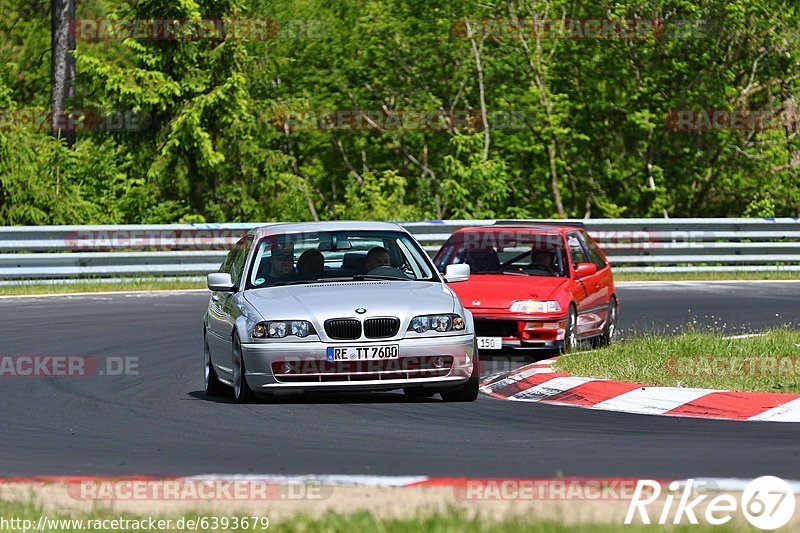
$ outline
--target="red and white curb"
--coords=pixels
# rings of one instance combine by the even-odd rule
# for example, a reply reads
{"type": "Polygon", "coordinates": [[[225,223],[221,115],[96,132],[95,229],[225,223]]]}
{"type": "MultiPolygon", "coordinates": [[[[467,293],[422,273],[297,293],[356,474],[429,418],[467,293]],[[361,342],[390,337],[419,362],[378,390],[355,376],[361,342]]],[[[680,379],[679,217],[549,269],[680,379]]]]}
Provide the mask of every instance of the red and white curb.
{"type": "Polygon", "coordinates": [[[493,397],[514,401],[533,402],[639,414],[748,421],[800,422],[800,394],[744,392],[735,392],[726,390],[644,386],[640,384],[603,379],[578,377],[554,371],[551,366],[557,359],[547,359],[482,381],[481,391],[493,397]]]}

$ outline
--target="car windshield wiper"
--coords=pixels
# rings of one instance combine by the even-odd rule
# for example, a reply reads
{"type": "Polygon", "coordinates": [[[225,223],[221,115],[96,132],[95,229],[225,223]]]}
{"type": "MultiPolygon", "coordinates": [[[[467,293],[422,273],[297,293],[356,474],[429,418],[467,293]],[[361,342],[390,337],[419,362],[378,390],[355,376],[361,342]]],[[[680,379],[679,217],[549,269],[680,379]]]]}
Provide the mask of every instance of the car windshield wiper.
{"type": "Polygon", "coordinates": [[[402,278],[397,276],[379,275],[361,274],[352,276],[352,279],[360,281],[365,280],[387,280],[408,281],[412,278],[402,278]]]}
{"type": "Polygon", "coordinates": [[[280,282],[277,282],[271,286],[295,285],[302,284],[318,283],[337,282],[342,282],[359,281],[375,279],[389,279],[393,280],[402,279],[397,277],[374,275],[368,275],[364,275],[344,276],[321,278],[314,280],[300,280],[280,282]]]}
{"type": "Polygon", "coordinates": [[[515,270],[503,270],[499,273],[502,273],[504,275],[529,276],[534,274],[530,274],[523,271],[515,270]]]}
{"type": "Polygon", "coordinates": [[[294,285],[309,284],[329,281],[344,280],[344,279],[348,280],[351,278],[317,278],[319,279],[303,280],[279,281],[269,286],[281,286],[294,285]]]}
{"type": "Polygon", "coordinates": [[[395,276],[378,275],[360,274],[360,275],[336,277],[313,279],[315,280],[301,280],[279,281],[269,286],[283,286],[309,284],[315,283],[338,282],[358,281],[377,280],[387,280],[408,281],[413,279],[411,278],[402,278],[395,276]]]}

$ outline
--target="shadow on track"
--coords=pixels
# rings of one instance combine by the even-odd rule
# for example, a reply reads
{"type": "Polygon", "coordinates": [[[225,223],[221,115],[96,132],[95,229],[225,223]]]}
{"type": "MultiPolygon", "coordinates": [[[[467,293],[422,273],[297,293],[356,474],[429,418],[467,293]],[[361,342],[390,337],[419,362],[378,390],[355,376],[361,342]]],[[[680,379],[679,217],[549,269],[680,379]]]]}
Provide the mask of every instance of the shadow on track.
{"type": "MultiPolygon", "coordinates": [[[[294,405],[313,404],[396,404],[419,403],[446,403],[436,398],[411,398],[396,391],[388,391],[384,392],[329,392],[325,393],[317,392],[300,393],[288,395],[260,397],[253,405],[262,404],[290,404],[294,405]]],[[[203,391],[192,391],[187,394],[194,399],[207,402],[226,404],[236,404],[232,396],[209,396],[203,391]]]]}

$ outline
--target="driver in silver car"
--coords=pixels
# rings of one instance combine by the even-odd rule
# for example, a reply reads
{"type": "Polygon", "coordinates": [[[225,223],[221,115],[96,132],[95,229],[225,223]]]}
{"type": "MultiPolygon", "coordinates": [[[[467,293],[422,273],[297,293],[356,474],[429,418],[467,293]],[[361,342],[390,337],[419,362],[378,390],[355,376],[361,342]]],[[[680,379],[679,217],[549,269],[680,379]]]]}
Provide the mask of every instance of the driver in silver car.
{"type": "Polygon", "coordinates": [[[297,264],[297,280],[316,280],[323,277],[324,273],[324,255],[316,249],[310,249],[303,252],[298,259],[297,264]]]}
{"type": "Polygon", "coordinates": [[[294,244],[291,242],[276,242],[271,245],[270,249],[271,253],[270,258],[270,270],[266,278],[270,286],[278,281],[284,281],[289,279],[295,274],[294,265],[294,244]]]}
{"type": "Polygon", "coordinates": [[[377,268],[385,266],[390,266],[390,257],[389,253],[385,248],[378,246],[372,248],[368,251],[366,259],[364,263],[364,271],[367,273],[377,268]]]}

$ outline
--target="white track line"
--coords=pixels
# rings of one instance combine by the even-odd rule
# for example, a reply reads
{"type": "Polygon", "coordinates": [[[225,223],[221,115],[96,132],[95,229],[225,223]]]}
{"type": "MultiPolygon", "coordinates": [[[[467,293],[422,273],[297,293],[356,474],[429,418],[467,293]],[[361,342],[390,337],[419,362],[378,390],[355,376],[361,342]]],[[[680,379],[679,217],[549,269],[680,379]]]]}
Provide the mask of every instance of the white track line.
{"type": "MultiPolygon", "coordinates": [[[[752,480],[743,478],[693,478],[693,486],[696,488],[701,488],[705,490],[728,492],[726,491],[737,492],[744,491],[747,486],[752,480]]],[[[796,495],[800,491],[800,481],[784,479],[790,486],[796,495]]],[[[687,479],[679,481],[680,487],[685,487],[687,479]]]]}
{"type": "Polygon", "coordinates": [[[208,474],[181,478],[186,480],[207,481],[238,481],[243,482],[252,481],[288,484],[299,484],[313,482],[328,485],[351,485],[381,487],[400,487],[427,481],[430,476],[389,476],[367,475],[265,475],[239,474],[232,475],[226,474],[208,474]]]}
{"type": "Polygon", "coordinates": [[[195,293],[206,292],[210,294],[209,289],[155,289],[153,290],[138,290],[116,291],[81,292],[69,293],[26,294],[22,295],[4,295],[0,296],[0,300],[7,299],[34,298],[60,298],[96,296],[121,295],[129,295],[174,294],[195,293]]]}
{"type": "Polygon", "coordinates": [[[651,286],[661,286],[682,285],[686,284],[693,285],[720,284],[751,284],[774,283],[800,283],[799,279],[790,279],[782,280],[778,279],[764,280],[740,280],[733,279],[729,280],[683,280],[639,281],[619,281],[614,283],[615,286],[637,288],[651,286]]]}
{"type": "MultiPolygon", "coordinates": [[[[466,479],[481,479],[481,477],[469,476],[450,478],[438,478],[434,476],[389,476],[367,475],[280,475],[266,474],[262,475],[246,474],[208,474],[185,477],[177,479],[200,481],[253,481],[280,484],[290,484],[317,483],[327,485],[352,486],[387,487],[404,487],[429,481],[448,480],[457,484],[466,479]]],[[[729,478],[699,477],[692,479],[694,487],[712,491],[725,491],[742,492],[752,480],[745,478],[729,478]]],[[[800,493],[800,481],[785,479],[795,493],[800,493]]],[[[688,479],[678,479],[678,484],[682,487],[686,485],[688,479]]],[[[506,479],[527,479],[522,477],[512,476],[506,479]]],[[[601,477],[585,479],[603,479],[601,477]]]]}

